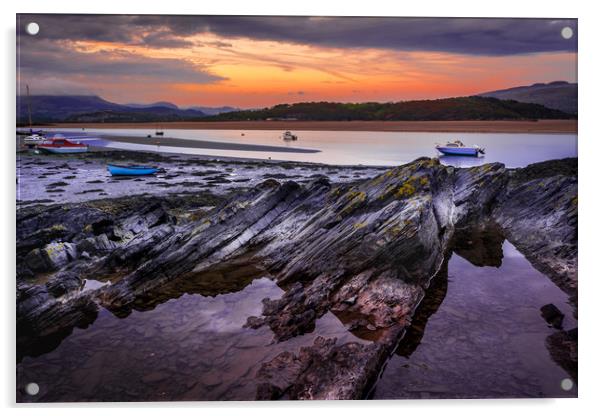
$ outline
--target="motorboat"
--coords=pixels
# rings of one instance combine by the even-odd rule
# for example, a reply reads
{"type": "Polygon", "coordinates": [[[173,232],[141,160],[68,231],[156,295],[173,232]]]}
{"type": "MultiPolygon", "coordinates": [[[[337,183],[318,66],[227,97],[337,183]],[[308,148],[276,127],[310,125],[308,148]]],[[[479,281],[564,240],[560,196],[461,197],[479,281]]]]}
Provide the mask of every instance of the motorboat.
{"type": "Polygon", "coordinates": [[[70,141],[60,134],[58,134],[53,137],[45,140],[41,143],[37,145],[37,149],[44,152],[48,153],[59,154],[63,154],[84,153],[88,151],[88,147],[87,145],[70,141]]]}
{"type": "Polygon", "coordinates": [[[156,173],[160,170],[158,167],[152,166],[132,166],[134,165],[127,166],[108,164],[107,167],[108,170],[112,176],[137,176],[152,175],[156,173]]]}
{"type": "Polygon", "coordinates": [[[477,145],[469,146],[464,145],[460,140],[456,140],[452,142],[450,140],[444,145],[437,144],[435,147],[438,151],[445,155],[468,156],[473,156],[477,157],[480,154],[485,154],[485,149],[477,145]]]}
{"type": "Polygon", "coordinates": [[[299,138],[295,135],[290,132],[292,131],[285,131],[282,135],[282,139],[286,141],[293,141],[298,139],[299,138]]]}
{"type": "Polygon", "coordinates": [[[24,145],[33,146],[39,144],[45,141],[46,139],[45,137],[39,134],[32,134],[28,136],[26,136],[23,140],[24,145]]]}

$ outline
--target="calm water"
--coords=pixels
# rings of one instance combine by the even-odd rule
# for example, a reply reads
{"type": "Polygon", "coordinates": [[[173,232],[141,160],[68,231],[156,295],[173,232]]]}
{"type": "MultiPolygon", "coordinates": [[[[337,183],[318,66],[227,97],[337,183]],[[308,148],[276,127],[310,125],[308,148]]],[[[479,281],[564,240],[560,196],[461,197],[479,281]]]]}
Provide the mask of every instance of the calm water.
{"type": "MultiPolygon", "coordinates": [[[[263,298],[278,299],[284,292],[270,279],[255,267],[227,267],[167,285],[161,291],[137,302],[130,314],[118,317],[103,308],[91,326],[85,329],[76,329],[55,349],[38,357],[25,357],[17,367],[17,382],[21,389],[32,381],[40,385],[40,393],[34,397],[28,397],[19,389],[17,401],[135,401],[200,400],[254,400],[256,391],[255,375],[262,363],[270,360],[284,350],[297,352],[301,346],[310,345],[317,334],[336,336],[340,342],[356,341],[364,342],[347,331],[342,323],[330,312],[317,321],[314,333],[274,344],[272,331],[265,326],[256,330],[243,328],[248,316],[261,316],[263,298]]],[[[91,286],[98,286],[99,282],[93,282],[91,286]]]]}
{"type": "MultiPolygon", "coordinates": [[[[274,343],[271,329],[264,327],[257,330],[242,328],[248,316],[260,315],[262,298],[279,298],[283,292],[264,272],[249,265],[221,265],[218,269],[171,283],[137,302],[129,313],[117,316],[104,309],[87,329],[76,329],[55,349],[36,357],[26,356],[17,367],[17,383],[21,389],[29,382],[39,383],[40,395],[28,397],[18,390],[17,401],[77,401],[220,400],[252,400],[256,390],[255,375],[261,364],[285,350],[297,352],[302,345],[310,345],[316,335],[335,336],[341,341],[369,342],[356,338],[330,311],[319,320],[313,332],[281,343],[274,343]]],[[[464,238],[465,246],[451,257],[447,272],[440,275],[413,320],[412,326],[375,387],[373,398],[542,397],[576,396],[576,387],[567,392],[560,388],[560,381],[570,377],[551,357],[546,347],[546,338],[555,332],[540,316],[539,307],[552,302],[565,314],[564,329],[576,327],[567,297],[547,277],[536,271],[512,245],[498,236],[491,238],[464,238]]]]}
{"type": "Polygon", "coordinates": [[[503,245],[503,260],[499,266],[475,266],[457,254],[453,255],[448,265],[448,280],[435,287],[430,300],[430,311],[421,311],[432,316],[423,319],[416,317],[418,330],[410,331],[409,337],[389,362],[376,387],[374,394],[375,399],[547,397],[576,397],[576,386],[567,392],[561,388],[562,379],[570,378],[569,374],[553,361],[546,346],[546,338],[557,330],[548,326],[540,314],[540,307],[553,302],[564,314],[564,329],[569,330],[577,326],[566,295],[533,267],[507,240],[503,245]]]}
{"type": "MultiPolygon", "coordinates": [[[[321,150],[317,153],[293,153],[229,150],[178,148],[161,145],[139,145],[102,141],[98,144],[124,149],[132,149],[220,156],[314,162],[333,164],[398,165],[423,156],[436,157],[439,153],[434,149],[435,143],[444,143],[448,140],[460,139],[467,145],[478,144],[486,149],[486,156],[477,158],[463,157],[446,157],[441,159],[444,163],[459,166],[473,166],[479,164],[494,162],[503,162],[509,167],[520,167],[536,162],[553,159],[577,156],[577,136],[573,134],[526,134],[470,133],[362,132],[342,131],[298,131],[299,141],[292,143],[283,141],[280,137],[281,132],[266,130],[245,131],[243,137],[240,130],[166,130],[163,142],[168,143],[167,137],[225,143],[264,145],[321,150]]],[[[155,132],[137,129],[90,129],[83,132],[77,129],[60,129],[73,134],[132,136],[144,137],[155,132]]]]}

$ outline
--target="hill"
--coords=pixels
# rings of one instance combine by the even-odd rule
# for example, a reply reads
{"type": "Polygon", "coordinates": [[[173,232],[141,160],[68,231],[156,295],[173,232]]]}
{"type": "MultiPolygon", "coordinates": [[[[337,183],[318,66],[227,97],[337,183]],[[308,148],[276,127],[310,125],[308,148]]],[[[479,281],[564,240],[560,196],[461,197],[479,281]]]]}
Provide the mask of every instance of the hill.
{"type": "Polygon", "coordinates": [[[559,110],[571,114],[577,114],[578,110],[578,87],[576,83],[570,83],[563,81],[557,81],[549,83],[538,83],[528,86],[522,86],[501,90],[486,92],[478,95],[484,97],[491,97],[506,100],[513,100],[526,103],[531,103],[540,104],[552,109],[559,110]]]}
{"type": "Polygon", "coordinates": [[[537,119],[570,119],[576,116],[561,111],[548,108],[538,104],[523,103],[511,100],[503,100],[487,97],[472,96],[431,100],[404,101],[393,103],[378,103],[374,102],[364,103],[308,102],[292,104],[281,104],[273,107],[256,110],[237,111],[206,117],[205,121],[284,120],[331,121],[362,120],[405,121],[446,121],[479,120],[514,120],[537,119]]]}
{"type": "Polygon", "coordinates": [[[216,115],[224,113],[236,111],[240,111],[242,109],[228,106],[216,107],[194,106],[190,107],[187,108],[190,109],[200,111],[207,115],[216,115]]]}
{"type": "Polygon", "coordinates": [[[164,101],[161,101],[157,102],[148,104],[132,103],[125,104],[125,106],[132,108],[142,108],[161,107],[165,107],[173,109],[178,109],[180,108],[176,105],[172,103],[164,101]]]}
{"type": "MultiPolygon", "coordinates": [[[[147,106],[131,106],[118,104],[107,101],[97,96],[69,96],[35,95],[28,98],[31,104],[32,120],[35,123],[60,122],[117,122],[124,121],[133,122],[156,121],[182,121],[197,120],[206,116],[203,112],[191,109],[183,110],[175,106],[164,105],[169,103],[157,103],[147,106]]],[[[26,97],[17,96],[17,124],[28,124],[28,101],[26,97]]]]}

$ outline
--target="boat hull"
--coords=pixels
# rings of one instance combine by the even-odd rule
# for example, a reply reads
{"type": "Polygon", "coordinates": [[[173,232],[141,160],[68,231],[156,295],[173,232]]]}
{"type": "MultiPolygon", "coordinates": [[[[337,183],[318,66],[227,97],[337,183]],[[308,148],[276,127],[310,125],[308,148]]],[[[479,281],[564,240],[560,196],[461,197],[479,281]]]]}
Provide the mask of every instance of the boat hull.
{"type": "Polygon", "coordinates": [[[107,168],[112,176],[139,176],[152,175],[158,172],[159,169],[155,167],[137,166],[133,167],[113,165],[108,165],[107,168]]]}
{"type": "Polygon", "coordinates": [[[445,155],[468,156],[474,156],[474,157],[478,156],[479,152],[478,148],[474,148],[466,147],[462,148],[440,147],[435,147],[438,151],[445,155]]]}
{"type": "Polygon", "coordinates": [[[84,153],[88,151],[88,146],[82,147],[57,147],[38,145],[37,148],[42,151],[49,153],[56,154],[65,154],[84,153]]]}

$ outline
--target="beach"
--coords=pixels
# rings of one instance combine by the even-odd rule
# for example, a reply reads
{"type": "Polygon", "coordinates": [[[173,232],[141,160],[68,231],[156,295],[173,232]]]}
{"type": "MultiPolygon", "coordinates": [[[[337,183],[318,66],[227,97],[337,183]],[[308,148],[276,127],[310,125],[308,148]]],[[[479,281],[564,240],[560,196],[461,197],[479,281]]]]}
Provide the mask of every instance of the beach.
{"type": "MultiPolygon", "coordinates": [[[[286,130],[309,131],[315,130],[332,131],[372,131],[395,132],[464,132],[535,133],[577,133],[578,120],[540,120],[532,121],[528,120],[512,121],[288,121],[275,121],[206,121],[172,122],[161,123],[161,128],[166,130],[170,129],[245,130],[286,130]]],[[[158,123],[58,123],[40,127],[69,128],[137,129],[155,130],[158,123]]]]}

